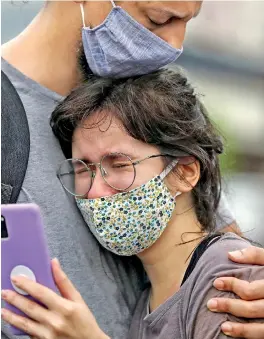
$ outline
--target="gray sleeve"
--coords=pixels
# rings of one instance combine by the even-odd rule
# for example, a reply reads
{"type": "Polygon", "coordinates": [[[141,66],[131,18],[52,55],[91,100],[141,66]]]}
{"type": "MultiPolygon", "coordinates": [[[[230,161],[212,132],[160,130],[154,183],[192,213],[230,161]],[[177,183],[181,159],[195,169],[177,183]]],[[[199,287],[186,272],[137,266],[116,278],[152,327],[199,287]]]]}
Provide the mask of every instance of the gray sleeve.
{"type": "Polygon", "coordinates": [[[1,339],[3,338],[4,339],[8,339],[8,338],[2,330],[1,333],[1,339]]]}
{"type": "Polygon", "coordinates": [[[226,313],[214,313],[208,310],[207,305],[208,300],[215,297],[239,298],[231,292],[223,292],[216,290],[213,286],[213,282],[217,277],[226,276],[233,276],[243,280],[251,281],[264,279],[264,271],[263,266],[253,265],[245,265],[233,263],[227,259],[227,252],[229,251],[242,249],[251,245],[249,243],[228,233],[222,239],[211,246],[199,260],[194,272],[195,274],[190,276],[191,282],[185,299],[188,300],[185,307],[187,320],[186,327],[187,331],[186,339],[231,339],[221,332],[221,324],[226,321],[245,323],[249,322],[262,323],[264,319],[251,319],[239,318],[226,313]]]}
{"type": "Polygon", "coordinates": [[[217,215],[216,224],[217,230],[220,230],[231,224],[235,221],[235,218],[231,211],[226,197],[224,193],[222,193],[218,208],[217,215]]]}
{"type": "Polygon", "coordinates": [[[15,336],[11,334],[7,324],[6,323],[2,321],[1,328],[1,339],[29,339],[29,337],[27,336],[15,336]]]}
{"type": "MultiPolygon", "coordinates": [[[[10,331],[9,327],[5,321],[1,320],[1,339],[29,339],[29,337],[27,336],[15,336],[10,333],[10,331]]],[[[2,309],[4,307],[4,303],[2,299],[1,301],[1,305],[2,309]]]]}

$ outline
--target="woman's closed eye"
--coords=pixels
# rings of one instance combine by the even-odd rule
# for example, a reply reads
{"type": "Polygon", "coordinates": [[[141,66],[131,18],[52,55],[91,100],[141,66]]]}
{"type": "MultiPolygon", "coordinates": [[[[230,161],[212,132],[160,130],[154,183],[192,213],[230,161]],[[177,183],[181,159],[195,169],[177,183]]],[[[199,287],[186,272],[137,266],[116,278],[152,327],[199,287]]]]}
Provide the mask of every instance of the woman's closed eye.
{"type": "Polygon", "coordinates": [[[134,166],[130,163],[116,163],[111,166],[114,168],[121,168],[119,169],[124,168],[132,167],[134,166]]]}
{"type": "Polygon", "coordinates": [[[85,173],[89,173],[89,175],[92,171],[92,167],[91,169],[90,166],[88,164],[85,166],[76,166],[74,170],[74,174],[77,175],[81,175],[85,173]]]}
{"type": "Polygon", "coordinates": [[[86,168],[81,168],[83,169],[79,169],[75,170],[75,174],[78,175],[82,174],[86,172],[88,172],[90,171],[86,168]]]}

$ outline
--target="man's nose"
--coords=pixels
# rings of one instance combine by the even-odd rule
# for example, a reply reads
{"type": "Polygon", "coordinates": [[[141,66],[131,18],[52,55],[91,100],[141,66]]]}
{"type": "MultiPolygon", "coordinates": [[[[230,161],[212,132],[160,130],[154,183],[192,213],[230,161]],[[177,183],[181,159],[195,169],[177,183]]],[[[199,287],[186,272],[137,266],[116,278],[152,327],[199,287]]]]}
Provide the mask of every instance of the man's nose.
{"type": "Polygon", "coordinates": [[[102,176],[99,168],[96,168],[96,171],[95,176],[93,180],[92,186],[86,197],[88,199],[94,199],[106,196],[110,196],[117,193],[117,191],[108,185],[105,181],[102,176]]]}
{"type": "Polygon", "coordinates": [[[171,22],[166,28],[166,26],[158,33],[159,37],[166,41],[169,44],[173,47],[178,49],[182,48],[186,30],[186,23],[182,21],[175,20],[175,22],[171,22]]]}

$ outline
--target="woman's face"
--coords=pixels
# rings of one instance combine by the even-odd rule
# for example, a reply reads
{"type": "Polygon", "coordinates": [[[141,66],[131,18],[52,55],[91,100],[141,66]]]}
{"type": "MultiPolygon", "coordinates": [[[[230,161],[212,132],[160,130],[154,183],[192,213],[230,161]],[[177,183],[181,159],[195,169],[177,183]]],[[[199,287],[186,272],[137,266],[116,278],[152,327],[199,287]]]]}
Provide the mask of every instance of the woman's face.
{"type": "MultiPolygon", "coordinates": [[[[86,163],[99,163],[104,156],[110,153],[122,153],[128,156],[133,162],[154,155],[161,154],[158,148],[135,139],[128,135],[119,121],[115,118],[110,116],[102,121],[96,126],[105,114],[103,112],[89,117],[81,127],[76,128],[73,135],[72,152],[73,158],[82,160],[86,163]]],[[[145,160],[139,164],[135,165],[136,173],[135,180],[129,190],[139,186],[145,183],[162,172],[165,166],[163,157],[158,157],[145,160]]],[[[106,183],[101,174],[100,170],[97,166],[93,168],[96,174],[92,186],[90,190],[84,198],[92,199],[115,194],[121,192],[111,187],[106,183]]],[[[75,176],[75,186],[84,185],[81,176],[75,176]]],[[[116,172],[120,183],[124,174],[118,176],[118,172],[116,172]]],[[[129,172],[125,174],[130,176],[129,172]]]]}

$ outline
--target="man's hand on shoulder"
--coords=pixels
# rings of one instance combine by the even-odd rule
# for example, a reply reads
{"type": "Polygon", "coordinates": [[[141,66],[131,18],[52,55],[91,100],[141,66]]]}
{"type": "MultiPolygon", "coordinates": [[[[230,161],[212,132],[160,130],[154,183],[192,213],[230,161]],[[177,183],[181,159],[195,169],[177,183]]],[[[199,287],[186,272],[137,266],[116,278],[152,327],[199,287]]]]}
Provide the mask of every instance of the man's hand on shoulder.
{"type": "Polygon", "coordinates": [[[250,318],[263,318],[263,323],[250,323],[246,324],[226,322],[222,324],[222,331],[227,335],[235,338],[256,339],[264,339],[264,249],[255,247],[253,246],[240,251],[230,252],[228,255],[229,259],[238,263],[263,266],[263,280],[258,280],[249,282],[232,277],[224,277],[219,278],[214,281],[214,287],[221,291],[229,291],[234,293],[242,299],[217,298],[209,300],[207,305],[210,310],[214,312],[222,312],[229,313],[237,317],[250,318]]]}

